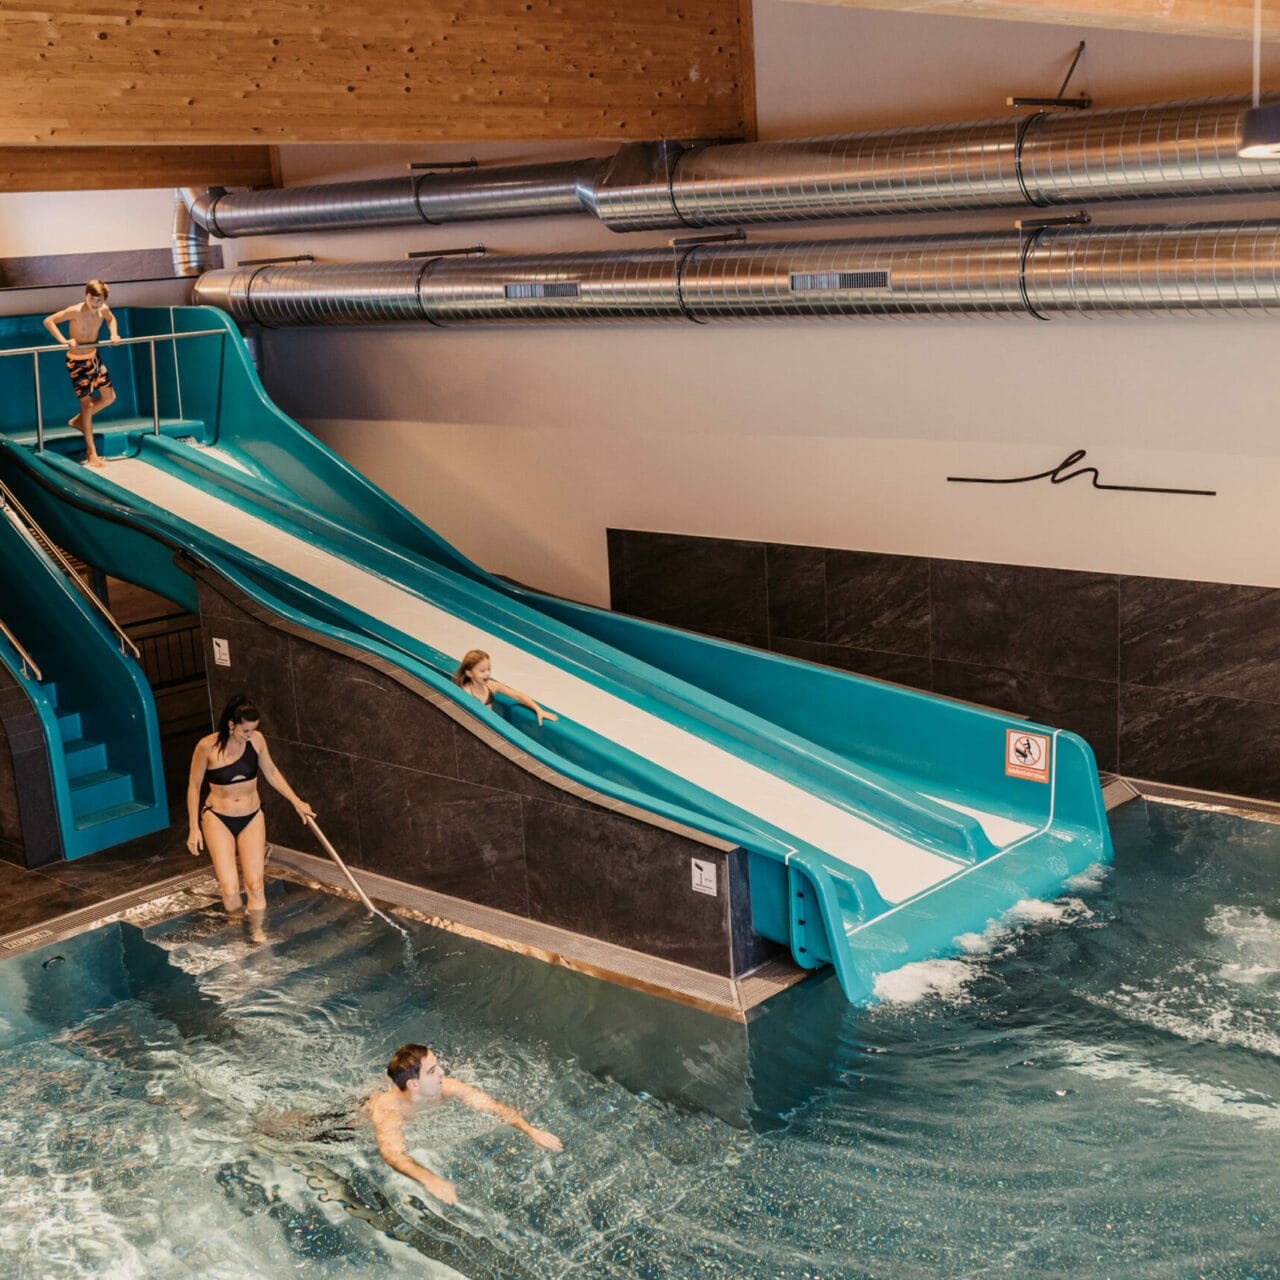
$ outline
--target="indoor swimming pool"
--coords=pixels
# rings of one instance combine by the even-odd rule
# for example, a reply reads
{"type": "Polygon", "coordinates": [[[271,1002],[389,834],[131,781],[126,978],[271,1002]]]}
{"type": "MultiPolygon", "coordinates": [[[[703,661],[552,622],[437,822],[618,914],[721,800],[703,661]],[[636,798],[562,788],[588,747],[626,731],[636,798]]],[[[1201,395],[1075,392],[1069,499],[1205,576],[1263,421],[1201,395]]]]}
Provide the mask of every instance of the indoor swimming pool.
{"type": "Polygon", "coordinates": [[[883,978],[875,1008],[851,1008],[829,975],[774,998],[744,1027],[410,922],[413,947],[352,903],[283,882],[272,886],[264,940],[213,910],[143,927],[118,922],[0,963],[0,1193],[0,1276],[25,1278],[426,1276],[747,1280],[950,1280],[960,1277],[1260,1280],[1280,1271],[1280,826],[1138,800],[1111,813],[1116,862],[1078,877],[1057,901],[1024,903],[1004,925],[965,939],[963,959],[920,963],[883,978]],[[416,1186],[383,1166],[367,1127],[344,1142],[289,1142],[265,1136],[272,1116],[290,1110],[332,1111],[382,1085],[389,1053],[411,1039],[432,1044],[449,1072],[505,1101],[565,1141],[554,1155],[471,1110],[443,1107],[406,1128],[409,1150],[457,1185],[457,1206],[427,1205],[416,1186]]]}

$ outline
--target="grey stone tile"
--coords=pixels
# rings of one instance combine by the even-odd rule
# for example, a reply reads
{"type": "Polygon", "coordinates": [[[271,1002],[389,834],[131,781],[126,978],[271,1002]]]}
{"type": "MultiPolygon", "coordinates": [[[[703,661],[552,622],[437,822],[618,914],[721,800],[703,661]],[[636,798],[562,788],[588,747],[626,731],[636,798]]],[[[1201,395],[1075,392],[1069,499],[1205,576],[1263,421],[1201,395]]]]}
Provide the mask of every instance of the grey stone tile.
{"type": "Polygon", "coordinates": [[[163,833],[165,847],[147,849],[141,840],[70,861],[50,864],[40,869],[42,877],[87,894],[96,901],[126,893],[166,878],[210,867],[207,859],[197,860],[185,849],[186,823],[184,818],[180,827],[173,825],[163,833]]]}
{"type": "Polygon", "coordinates": [[[736,849],[728,853],[725,866],[729,884],[732,973],[736,976],[746,973],[769,960],[786,953],[786,948],[755,933],[752,924],[750,874],[750,856],[745,850],[736,849]]]}
{"type": "Polygon", "coordinates": [[[3,922],[0,926],[0,933],[7,934],[52,920],[61,915],[87,907],[103,899],[97,895],[73,888],[54,880],[43,879],[33,882],[27,891],[19,895],[7,887],[3,892],[3,922]]]}
{"type": "Polygon", "coordinates": [[[218,716],[232,696],[243,694],[257,706],[262,716],[262,729],[267,734],[298,740],[298,721],[288,635],[257,623],[243,614],[239,618],[227,617],[202,621],[206,667],[214,716],[218,716]],[[231,666],[227,667],[216,665],[211,644],[215,637],[228,641],[231,666]]]}
{"type": "MultiPolygon", "coordinates": [[[[317,822],[344,861],[357,863],[360,853],[361,831],[356,812],[356,797],[352,756],[299,743],[267,733],[268,745],[272,758],[298,797],[311,805],[317,816],[317,822]]],[[[292,806],[270,786],[260,774],[257,786],[266,818],[268,841],[325,857],[324,851],[309,828],[302,824],[292,806]]]]}
{"type": "Polygon", "coordinates": [[[214,590],[205,583],[198,583],[199,606],[201,618],[209,620],[215,619],[242,618],[244,613],[239,607],[229,602],[221,593],[214,590]]]}
{"type": "Polygon", "coordinates": [[[622,606],[619,602],[625,597],[625,560],[624,549],[625,533],[615,529],[606,529],[608,572],[609,576],[611,608],[622,611],[622,606]]]}
{"type": "Polygon", "coordinates": [[[731,957],[724,854],[620,815],[525,799],[525,838],[528,862],[530,914],[535,919],[708,971],[728,975],[731,957]],[[691,886],[691,857],[718,864],[718,894],[714,897],[694,892],[691,886]]]}
{"type": "Polygon", "coordinates": [[[937,661],[933,663],[934,692],[1026,716],[1037,722],[1076,733],[1091,745],[1101,770],[1117,769],[1117,686],[1112,683],[968,664],[937,661]]]}
{"type": "Polygon", "coordinates": [[[528,916],[528,892],[525,878],[521,798],[488,788],[373,761],[357,760],[355,764],[362,843],[360,866],[479,904],[528,916]]]}
{"type": "Polygon", "coordinates": [[[826,594],[826,553],[822,548],[769,544],[766,548],[766,563],[768,606],[768,631],[771,644],[780,637],[821,642],[827,639],[826,594]]]}
{"type": "Polygon", "coordinates": [[[847,647],[832,644],[826,647],[826,664],[839,669],[927,691],[932,687],[932,665],[928,657],[847,647]]]}
{"type": "Polygon", "coordinates": [[[1275,589],[1155,578],[1123,577],[1120,581],[1120,679],[1125,683],[1256,700],[1280,706],[1280,590],[1275,589]]]}
{"type": "Polygon", "coordinates": [[[623,612],[700,631],[768,636],[765,572],[765,548],[763,543],[620,530],[624,571],[624,592],[614,607],[623,612]]]}
{"type": "Polygon", "coordinates": [[[931,664],[928,658],[904,654],[855,649],[842,646],[784,639],[774,641],[773,651],[782,655],[856,674],[860,674],[926,691],[931,688],[931,664]]]}
{"type": "Polygon", "coordinates": [[[1133,777],[1269,800],[1280,800],[1280,707],[1234,699],[1129,685],[1120,687],[1120,771],[1133,777]]]}
{"type": "Polygon", "coordinates": [[[937,659],[1097,680],[1117,680],[1118,670],[1119,587],[1115,575],[934,559],[932,563],[933,657],[937,659]]]}
{"type": "Polygon", "coordinates": [[[543,781],[480,741],[471,734],[460,728],[456,732],[458,775],[460,780],[513,794],[584,807],[593,807],[586,802],[543,781]]]}
{"type": "Polygon", "coordinates": [[[699,633],[710,637],[746,647],[769,651],[768,637],[764,633],[743,632],[715,629],[700,629],[699,633]]]}
{"type": "Polygon", "coordinates": [[[852,551],[830,550],[826,556],[826,607],[829,642],[847,647],[928,657],[930,653],[930,562],[925,558],[852,551]]]}
{"type": "Polygon", "coordinates": [[[349,755],[398,764],[445,776],[457,776],[453,721],[427,701],[383,674],[350,659],[293,638],[291,646],[295,688],[303,692],[298,704],[299,740],[315,745],[337,747],[349,755]]]}

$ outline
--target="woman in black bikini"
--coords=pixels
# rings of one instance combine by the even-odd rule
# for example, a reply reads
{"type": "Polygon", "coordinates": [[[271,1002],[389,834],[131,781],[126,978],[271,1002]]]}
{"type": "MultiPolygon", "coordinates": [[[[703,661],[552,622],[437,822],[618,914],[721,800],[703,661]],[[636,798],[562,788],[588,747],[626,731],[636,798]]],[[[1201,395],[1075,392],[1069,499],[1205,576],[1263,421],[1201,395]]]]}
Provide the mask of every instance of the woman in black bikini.
{"type": "Polygon", "coordinates": [[[557,720],[558,716],[542,708],[533,700],[521,692],[493,679],[491,673],[490,656],[485,652],[474,648],[464,656],[453,678],[455,683],[480,701],[483,705],[492,707],[495,693],[500,693],[532,710],[536,714],[539,726],[546,720],[557,720]]]}
{"type": "Polygon", "coordinates": [[[258,774],[291,803],[304,822],[315,813],[308,804],[298,798],[271,759],[265,738],[258,731],[259,711],[240,694],[229,701],[220,718],[218,731],[200,740],[193,755],[187,795],[189,830],[187,848],[196,857],[207,846],[227,911],[238,911],[241,904],[236,857],[238,852],[250,912],[265,909],[263,880],[266,851],[265,824],[257,789],[258,774]],[[202,810],[198,806],[203,782],[210,783],[209,799],[202,810]]]}

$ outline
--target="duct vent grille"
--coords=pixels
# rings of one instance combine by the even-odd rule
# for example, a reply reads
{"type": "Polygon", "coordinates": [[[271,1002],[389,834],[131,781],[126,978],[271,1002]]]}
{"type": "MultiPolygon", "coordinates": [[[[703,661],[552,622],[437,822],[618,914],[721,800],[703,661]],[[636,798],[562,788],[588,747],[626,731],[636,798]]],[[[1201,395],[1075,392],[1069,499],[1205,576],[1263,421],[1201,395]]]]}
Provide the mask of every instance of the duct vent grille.
{"type": "Polygon", "coordinates": [[[575,282],[563,283],[509,283],[504,286],[505,297],[509,299],[552,298],[575,298],[579,296],[579,284],[575,282]]]}
{"type": "Polygon", "coordinates": [[[822,291],[889,288],[890,282],[889,271],[831,271],[815,273],[793,273],[790,278],[791,291],[796,293],[822,291]]]}

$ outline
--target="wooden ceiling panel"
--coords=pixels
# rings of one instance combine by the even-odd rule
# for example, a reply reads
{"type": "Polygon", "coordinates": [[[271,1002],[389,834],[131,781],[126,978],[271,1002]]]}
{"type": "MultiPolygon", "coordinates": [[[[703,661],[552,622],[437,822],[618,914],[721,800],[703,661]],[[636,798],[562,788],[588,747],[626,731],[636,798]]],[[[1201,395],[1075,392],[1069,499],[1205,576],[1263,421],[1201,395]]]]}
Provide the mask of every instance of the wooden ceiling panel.
{"type": "Polygon", "coordinates": [[[203,143],[370,141],[522,140],[753,135],[750,0],[451,0],[389,5],[383,0],[265,0],[241,6],[221,0],[104,0],[48,0],[39,6],[13,0],[0,4],[6,47],[0,70],[0,144],[203,143]]]}
{"type": "Polygon", "coordinates": [[[225,147],[124,146],[94,147],[0,146],[0,192],[149,189],[186,186],[278,186],[278,169],[274,148],[265,146],[225,147]]]}
{"type": "MultiPolygon", "coordinates": [[[[1092,27],[1174,34],[1253,39],[1254,0],[794,0],[792,2],[942,15],[1048,23],[1071,27],[1092,27]]],[[[1263,0],[1264,39],[1270,42],[1280,41],[1280,0],[1263,0]]]]}

